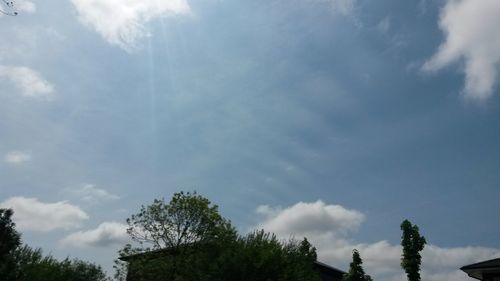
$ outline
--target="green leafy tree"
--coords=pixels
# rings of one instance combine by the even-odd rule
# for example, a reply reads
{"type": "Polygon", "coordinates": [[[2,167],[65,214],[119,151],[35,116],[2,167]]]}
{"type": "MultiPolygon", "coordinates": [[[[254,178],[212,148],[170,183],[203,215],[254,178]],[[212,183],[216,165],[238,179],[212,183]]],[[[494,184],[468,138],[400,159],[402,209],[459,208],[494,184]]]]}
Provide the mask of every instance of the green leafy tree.
{"type": "Polygon", "coordinates": [[[72,260],[68,258],[60,261],[49,255],[44,256],[41,249],[33,249],[26,245],[18,248],[13,254],[18,274],[14,280],[19,281],[58,281],[62,280],[69,281],[109,281],[101,267],[97,265],[77,259],[72,260]]]}
{"type": "Polygon", "coordinates": [[[306,238],[301,241],[291,240],[283,245],[284,255],[284,261],[285,265],[282,272],[279,280],[290,280],[313,281],[320,280],[318,273],[314,267],[314,264],[317,260],[316,248],[312,246],[306,238]]]}
{"type": "Polygon", "coordinates": [[[213,205],[208,199],[201,196],[196,193],[184,192],[174,194],[173,198],[168,203],[163,199],[155,199],[151,205],[147,206],[142,206],[140,212],[131,216],[127,221],[129,228],[126,230],[132,239],[142,245],[148,245],[155,249],[160,249],[164,248],[177,249],[182,246],[197,243],[205,243],[234,236],[236,232],[228,220],[225,219],[219,214],[217,205],[213,205]]]}
{"type": "Polygon", "coordinates": [[[401,243],[403,250],[401,261],[401,266],[405,271],[407,275],[408,281],[421,281],[420,274],[421,257],[420,253],[424,248],[426,241],[425,237],[421,236],[419,233],[419,229],[417,225],[413,225],[410,221],[404,220],[401,225],[402,234],[402,238],[401,243]]]}
{"type": "Polygon", "coordinates": [[[10,209],[0,209],[0,276],[3,276],[2,280],[8,281],[9,280],[16,280],[18,274],[13,257],[13,253],[19,246],[21,242],[21,237],[19,233],[15,230],[15,224],[12,220],[13,211],[10,209]]]}
{"type": "Polygon", "coordinates": [[[13,211],[10,209],[0,209],[0,259],[9,255],[20,245],[20,235],[15,228],[15,224],[12,220],[13,211]]]}
{"type": "MultiPolygon", "coordinates": [[[[159,254],[138,256],[128,265],[130,274],[152,275],[156,277],[161,276],[168,280],[207,280],[207,273],[215,271],[207,268],[221,266],[218,262],[221,251],[231,247],[227,245],[236,242],[237,233],[230,222],[219,214],[217,205],[212,204],[208,199],[193,192],[180,192],[174,194],[171,200],[167,202],[163,199],[155,199],[151,205],[141,207],[140,211],[127,219],[128,227],[127,231],[133,241],[137,242],[140,246],[135,248],[129,245],[120,251],[120,256],[129,256],[137,253],[164,250],[159,254]],[[192,270],[193,266],[198,270],[192,270]]],[[[115,268],[116,272],[115,277],[121,281],[125,278],[126,264],[120,261],[115,261],[115,268]]],[[[152,280],[146,276],[139,277],[152,280]]]]}
{"type": "Polygon", "coordinates": [[[314,267],[314,263],[316,260],[316,250],[306,239],[299,241],[292,239],[288,241],[279,240],[274,234],[262,230],[255,231],[244,236],[239,237],[234,247],[228,251],[223,253],[228,256],[225,263],[221,263],[225,266],[222,272],[222,280],[259,281],[266,281],[270,280],[281,281],[315,281],[319,280],[319,276],[314,267]]]}
{"type": "Polygon", "coordinates": [[[372,281],[372,279],[370,275],[366,275],[362,266],[362,259],[358,251],[359,250],[354,249],[352,253],[352,261],[350,264],[349,272],[344,274],[342,280],[343,281],[372,281]]]}
{"type": "Polygon", "coordinates": [[[116,268],[116,280],[141,280],[196,281],[200,280],[227,281],[231,280],[248,281],[317,281],[319,277],[313,265],[316,260],[316,250],[306,239],[299,241],[291,240],[287,242],[281,241],[273,234],[262,231],[253,232],[245,236],[239,236],[229,222],[219,214],[217,206],[212,204],[209,200],[195,193],[175,193],[171,201],[155,200],[148,206],[142,206],[139,213],[133,215],[127,220],[129,235],[140,247],[125,246],[118,254],[127,262],[117,261],[116,268]]]}

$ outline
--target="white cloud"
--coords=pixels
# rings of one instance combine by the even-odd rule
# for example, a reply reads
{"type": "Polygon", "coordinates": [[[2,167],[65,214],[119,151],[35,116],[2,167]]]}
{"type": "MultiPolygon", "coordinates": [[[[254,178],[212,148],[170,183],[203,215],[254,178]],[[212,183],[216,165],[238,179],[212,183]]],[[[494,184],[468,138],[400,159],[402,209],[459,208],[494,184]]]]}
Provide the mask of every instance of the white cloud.
{"type": "Polygon", "coordinates": [[[64,190],[65,192],[70,194],[81,199],[82,200],[90,202],[98,201],[102,201],[115,200],[119,199],[119,196],[103,189],[98,188],[93,184],[84,184],[77,188],[69,188],[64,190]]]}
{"type": "Polygon", "coordinates": [[[16,165],[21,164],[27,162],[31,160],[31,155],[25,152],[21,151],[11,151],[7,153],[4,158],[5,162],[16,165]]]}
{"type": "Polygon", "coordinates": [[[28,67],[22,66],[0,66],[0,77],[8,80],[14,84],[16,88],[20,90],[21,95],[28,97],[33,97],[44,98],[50,100],[52,96],[54,89],[53,85],[52,85],[42,77],[39,73],[28,67]]]}
{"type": "MultiPolygon", "coordinates": [[[[255,227],[276,233],[281,238],[286,239],[293,236],[299,239],[306,236],[317,249],[320,260],[337,267],[347,269],[353,249],[358,249],[361,253],[366,271],[377,279],[394,280],[405,280],[406,278],[400,266],[401,249],[400,245],[395,245],[385,241],[380,241],[373,243],[359,243],[346,238],[349,232],[356,229],[364,221],[364,215],[357,210],[350,210],[338,205],[329,205],[318,201],[313,203],[298,203],[288,208],[283,209],[261,206],[257,208],[257,213],[265,215],[262,222],[255,227]]],[[[500,256],[500,250],[496,249],[480,247],[466,247],[444,248],[433,245],[427,245],[423,252],[422,274],[423,280],[458,281],[469,279],[466,274],[458,270],[463,265],[500,256]]]]}
{"type": "Polygon", "coordinates": [[[428,61],[424,64],[423,69],[429,71],[435,71],[455,62],[463,60],[464,64],[465,78],[465,97],[480,100],[484,100],[490,97],[493,93],[494,87],[497,82],[500,59],[500,35],[497,29],[500,24],[500,1],[496,0],[448,0],[446,5],[441,11],[440,21],[439,25],[445,34],[446,40],[441,45],[435,55],[428,61]]]}
{"type": "Polygon", "coordinates": [[[81,231],[73,233],[64,238],[61,242],[62,245],[77,247],[100,247],[112,245],[117,244],[123,244],[128,242],[129,240],[127,233],[126,234],[127,225],[121,223],[115,222],[104,222],[99,225],[96,229],[85,231],[81,231]]]}
{"type": "Polygon", "coordinates": [[[261,214],[267,215],[264,221],[259,227],[278,234],[284,234],[307,233],[312,231],[322,233],[343,233],[357,228],[364,219],[364,215],[357,211],[346,209],[338,205],[326,205],[323,201],[319,201],[312,203],[306,203],[300,202],[288,208],[282,210],[278,208],[272,208],[268,206],[261,206],[256,210],[261,214]]]}
{"type": "Polygon", "coordinates": [[[54,203],[44,203],[35,198],[16,197],[12,197],[1,203],[0,204],[0,208],[12,208],[14,211],[13,219],[19,229],[23,231],[25,230],[29,230],[41,232],[48,232],[54,230],[61,229],[68,230],[80,227],[83,221],[87,220],[89,217],[83,210],[76,206],[63,201],[54,203]]]}
{"type": "Polygon", "coordinates": [[[36,6],[34,2],[26,0],[17,0],[15,3],[15,10],[19,12],[23,12],[32,14],[36,12],[36,6]]]}
{"type": "Polygon", "coordinates": [[[128,51],[133,50],[136,46],[138,40],[147,35],[144,25],[149,21],[155,18],[165,16],[187,14],[190,12],[190,8],[186,0],[151,0],[147,1],[135,0],[109,0],[105,1],[99,0],[71,0],[76,8],[80,21],[84,24],[95,29],[100,35],[110,43],[118,46],[128,51]]]}

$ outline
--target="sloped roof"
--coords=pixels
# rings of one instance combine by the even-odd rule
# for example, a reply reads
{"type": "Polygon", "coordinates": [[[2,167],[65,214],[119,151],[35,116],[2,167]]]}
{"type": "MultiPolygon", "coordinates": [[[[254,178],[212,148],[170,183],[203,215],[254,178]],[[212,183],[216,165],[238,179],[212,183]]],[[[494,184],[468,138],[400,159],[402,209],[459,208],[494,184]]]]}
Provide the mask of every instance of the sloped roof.
{"type": "Polygon", "coordinates": [[[481,280],[483,279],[483,274],[493,273],[497,273],[500,274],[500,258],[495,258],[497,259],[493,259],[476,263],[464,266],[460,268],[463,271],[467,273],[470,277],[481,280]]]}

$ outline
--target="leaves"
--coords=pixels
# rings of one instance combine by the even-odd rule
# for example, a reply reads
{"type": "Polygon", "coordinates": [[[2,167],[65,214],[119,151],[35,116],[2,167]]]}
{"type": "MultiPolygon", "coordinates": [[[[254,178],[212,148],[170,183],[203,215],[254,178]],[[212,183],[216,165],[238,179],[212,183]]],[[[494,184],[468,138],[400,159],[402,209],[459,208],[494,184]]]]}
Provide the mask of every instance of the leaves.
{"type": "Polygon", "coordinates": [[[62,280],[71,281],[107,281],[109,280],[100,266],[86,262],[77,259],[71,260],[67,258],[63,261],[59,261],[50,255],[44,256],[41,249],[33,249],[27,245],[21,245],[20,235],[15,229],[15,225],[11,219],[13,211],[9,209],[0,209],[0,276],[2,281],[58,281],[62,280]]]}
{"type": "Polygon", "coordinates": [[[369,275],[365,275],[364,268],[363,270],[362,263],[363,263],[360,255],[358,251],[359,250],[354,249],[353,252],[352,258],[352,262],[350,264],[350,268],[348,273],[344,274],[342,281],[372,281],[372,279],[369,275]]]}
{"type": "MultiPolygon", "coordinates": [[[[315,248],[305,239],[299,242],[295,240],[281,241],[273,234],[262,231],[256,231],[244,236],[238,236],[230,222],[219,214],[218,207],[205,198],[195,193],[176,193],[168,203],[163,199],[155,199],[151,205],[141,207],[139,213],[132,215],[127,221],[129,226],[128,231],[134,241],[139,243],[140,247],[136,248],[128,245],[120,252],[120,257],[127,257],[129,280],[168,280],[187,281],[210,280],[221,281],[226,280],[255,281],[317,281],[319,277],[313,266],[317,257],[315,248]]],[[[125,264],[117,260],[117,280],[125,280],[125,264]]]]}
{"type": "Polygon", "coordinates": [[[151,205],[147,206],[141,206],[140,212],[131,216],[127,221],[129,227],[127,231],[133,240],[137,242],[141,245],[150,245],[153,249],[170,248],[179,248],[180,246],[194,243],[207,242],[222,238],[226,236],[235,236],[235,231],[229,221],[225,219],[219,214],[217,205],[212,205],[210,201],[196,193],[184,192],[174,194],[173,198],[168,203],[163,199],[155,199],[151,205]]]}
{"type": "Polygon", "coordinates": [[[401,244],[403,248],[403,253],[401,261],[401,266],[405,271],[407,275],[408,281],[420,281],[420,273],[421,257],[420,253],[424,248],[426,241],[425,237],[421,236],[419,233],[419,229],[417,225],[412,225],[411,221],[405,220],[401,223],[402,237],[401,244]]]}

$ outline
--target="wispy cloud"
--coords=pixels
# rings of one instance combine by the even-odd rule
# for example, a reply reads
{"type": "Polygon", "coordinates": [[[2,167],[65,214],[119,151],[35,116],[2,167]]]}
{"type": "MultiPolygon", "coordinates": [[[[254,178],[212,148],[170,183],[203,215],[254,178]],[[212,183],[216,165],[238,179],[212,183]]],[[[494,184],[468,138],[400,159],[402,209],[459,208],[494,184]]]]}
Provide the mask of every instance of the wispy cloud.
{"type": "Polygon", "coordinates": [[[5,155],[4,159],[6,163],[17,165],[27,162],[31,160],[31,155],[25,152],[21,151],[10,151],[5,155]]]}
{"type": "Polygon", "coordinates": [[[96,0],[72,0],[78,14],[80,21],[84,24],[92,28],[111,44],[116,45],[128,51],[132,51],[137,45],[137,41],[144,37],[148,34],[144,26],[148,21],[163,16],[189,14],[190,7],[186,0],[153,0],[149,1],[133,0],[122,1],[120,0],[110,0],[106,1],[96,0]]]}
{"type": "Polygon", "coordinates": [[[325,0],[332,5],[333,9],[343,15],[351,15],[355,7],[356,1],[357,0],[325,0]]]}
{"type": "Polygon", "coordinates": [[[32,69],[28,67],[22,66],[4,66],[0,65],[0,79],[2,78],[11,82],[19,91],[22,96],[40,98],[51,100],[54,89],[53,85],[43,78],[39,73],[32,69]]]}
{"type": "Polygon", "coordinates": [[[12,208],[14,211],[13,219],[20,230],[28,230],[40,232],[48,232],[54,230],[61,229],[68,230],[80,227],[83,221],[87,220],[89,217],[83,210],[76,206],[63,201],[59,202],[51,203],[40,202],[37,198],[16,197],[12,197],[0,203],[0,207],[5,208],[12,208]]]}
{"type": "Polygon", "coordinates": [[[119,196],[108,191],[104,189],[98,188],[93,184],[84,184],[74,188],[68,188],[63,191],[67,193],[84,201],[92,202],[97,201],[101,201],[116,200],[120,198],[119,196]]]}
{"type": "Polygon", "coordinates": [[[36,12],[36,5],[33,1],[25,0],[19,0],[15,1],[15,9],[20,12],[30,13],[31,14],[36,12]]]}
{"type": "Polygon", "coordinates": [[[386,17],[380,21],[376,26],[379,31],[384,34],[387,34],[389,31],[391,26],[391,22],[389,17],[386,17]]]}
{"type": "Polygon", "coordinates": [[[435,71],[455,62],[463,60],[465,64],[465,97],[477,100],[484,100],[490,97],[493,93],[494,87],[498,80],[500,56],[500,35],[496,27],[500,25],[500,2],[496,0],[485,0],[481,1],[469,0],[448,0],[441,13],[439,26],[445,34],[446,38],[434,56],[424,64],[423,69],[427,71],[435,71]]]}
{"type": "Polygon", "coordinates": [[[123,244],[129,241],[127,233],[126,234],[127,225],[121,223],[115,222],[105,222],[100,224],[97,228],[91,230],[83,231],[79,231],[71,234],[65,237],[61,242],[62,245],[76,247],[103,247],[116,244],[123,244]]]}
{"type": "MultiPolygon", "coordinates": [[[[330,205],[320,201],[310,203],[300,202],[285,209],[259,206],[257,209],[257,213],[266,215],[256,228],[262,228],[275,233],[284,240],[292,236],[298,238],[307,237],[317,248],[320,260],[336,266],[347,266],[350,260],[352,249],[356,248],[361,252],[368,273],[374,275],[375,279],[398,280],[404,280],[403,272],[400,267],[401,247],[385,241],[380,241],[372,243],[359,243],[348,239],[347,235],[360,226],[364,219],[364,215],[358,211],[348,209],[339,205],[330,205]]],[[[445,281],[468,280],[467,275],[457,269],[466,264],[495,257],[500,257],[500,249],[467,246],[465,247],[445,248],[434,245],[427,245],[423,253],[423,268],[422,272],[424,280],[438,280],[445,281]]]]}

